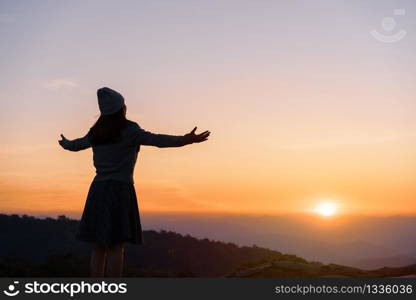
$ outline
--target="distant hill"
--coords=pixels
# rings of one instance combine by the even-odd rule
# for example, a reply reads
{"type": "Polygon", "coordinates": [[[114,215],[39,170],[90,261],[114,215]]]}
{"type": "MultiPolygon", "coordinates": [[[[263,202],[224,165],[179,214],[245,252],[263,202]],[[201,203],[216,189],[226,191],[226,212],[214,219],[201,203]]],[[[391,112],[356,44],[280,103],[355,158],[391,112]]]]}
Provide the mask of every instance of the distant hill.
{"type": "Polygon", "coordinates": [[[227,275],[227,277],[263,278],[298,277],[341,277],[348,278],[371,277],[375,277],[379,278],[384,277],[416,277],[416,264],[408,266],[396,268],[392,268],[386,267],[373,270],[364,270],[356,268],[335,264],[324,264],[317,262],[308,262],[286,261],[274,260],[276,261],[265,262],[249,266],[242,266],[237,270],[227,275]]]}
{"type": "Polygon", "coordinates": [[[381,265],[392,267],[400,267],[402,266],[411,264],[416,262],[416,260],[413,256],[400,255],[396,256],[386,257],[375,257],[368,259],[358,261],[355,263],[365,269],[374,269],[380,266],[381,265]]]}
{"type": "MultiPolygon", "coordinates": [[[[87,244],[74,240],[79,221],[62,216],[57,219],[48,218],[40,219],[28,215],[21,216],[0,214],[0,276],[88,276],[88,269],[89,249],[87,244]]],[[[191,236],[163,230],[158,232],[153,230],[147,230],[143,232],[145,245],[131,245],[126,248],[126,261],[125,276],[159,276],[168,277],[172,276],[189,277],[216,277],[227,274],[243,263],[260,261],[266,259],[277,259],[282,256],[280,252],[258,247],[254,245],[250,247],[240,247],[234,244],[214,241],[207,239],[197,239],[191,236]]]]}
{"type": "MultiPolygon", "coordinates": [[[[386,268],[370,271],[333,264],[325,265],[318,262],[310,262],[300,257],[256,246],[238,246],[234,244],[205,239],[198,239],[188,235],[183,235],[170,231],[162,230],[158,232],[153,230],[145,230],[144,235],[145,245],[131,245],[126,248],[126,264],[124,275],[134,277],[340,277],[386,277],[412,275],[416,273],[414,265],[402,268],[386,268]]],[[[21,216],[0,214],[0,277],[28,277],[32,276],[69,277],[79,277],[88,276],[89,249],[87,244],[76,241],[74,236],[78,226],[78,221],[61,216],[56,219],[49,218],[41,219],[25,215],[21,216]]]]}
{"type": "Polygon", "coordinates": [[[149,228],[165,229],[181,233],[188,233],[193,236],[201,238],[208,238],[248,246],[255,244],[270,249],[299,256],[311,261],[319,261],[326,264],[335,263],[363,269],[371,269],[409,265],[416,263],[416,216],[393,216],[341,215],[331,219],[326,219],[310,214],[232,214],[228,213],[218,214],[144,213],[142,222],[149,228]],[[221,228],[221,230],[213,230],[213,228],[221,228]]]}

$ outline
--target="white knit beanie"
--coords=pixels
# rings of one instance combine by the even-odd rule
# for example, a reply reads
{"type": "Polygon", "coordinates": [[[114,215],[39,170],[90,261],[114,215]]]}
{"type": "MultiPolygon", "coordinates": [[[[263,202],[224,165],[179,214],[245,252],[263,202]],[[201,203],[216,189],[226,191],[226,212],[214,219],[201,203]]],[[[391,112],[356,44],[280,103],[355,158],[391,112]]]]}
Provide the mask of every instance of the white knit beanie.
{"type": "Polygon", "coordinates": [[[104,87],[97,90],[97,93],[99,109],[102,115],[108,115],[114,113],[118,111],[125,105],[123,96],[119,93],[107,87],[104,87]]]}

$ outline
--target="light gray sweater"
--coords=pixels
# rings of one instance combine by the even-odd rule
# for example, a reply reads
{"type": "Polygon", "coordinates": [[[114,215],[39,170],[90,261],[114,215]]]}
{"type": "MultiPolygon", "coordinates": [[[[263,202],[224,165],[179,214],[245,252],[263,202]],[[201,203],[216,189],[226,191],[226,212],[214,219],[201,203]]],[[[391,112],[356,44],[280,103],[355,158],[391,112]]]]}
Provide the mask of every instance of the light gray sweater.
{"type": "Polygon", "coordinates": [[[92,147],[93,153],[93,160],[96,171],[96,175],[93,181],[99,181],[111,179],[134,183],[133,176],[134,168],[137,160],[137,156],[140,149],[140,145],[147,145],[159,147],[178,147],[193,143],[188,135],[179,136],[160,134],[156,134],[143,130],[136,122],[128,121],[128,126],[122,130],[119,142],[110,144],[91,145],[87,136],[73,140],[63,140],[62,147],[67,150],[74,151],[80,151],[92,147]]]}

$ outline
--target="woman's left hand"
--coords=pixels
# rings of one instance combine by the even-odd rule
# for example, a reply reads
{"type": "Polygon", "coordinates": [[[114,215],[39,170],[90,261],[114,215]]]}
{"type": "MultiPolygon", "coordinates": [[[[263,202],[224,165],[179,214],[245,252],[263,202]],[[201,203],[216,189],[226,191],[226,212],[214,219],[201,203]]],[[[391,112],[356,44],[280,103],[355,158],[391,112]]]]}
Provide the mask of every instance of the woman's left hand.
{"type": "Polygon", "coordinates": [[[189,133],[185,135],[191,138],[192,143],[199,143],[207,140],[209,135],[210,135],[210,131],[205,131],[199,134],[195,134],[197,127],[196,127],[189,133]]]}

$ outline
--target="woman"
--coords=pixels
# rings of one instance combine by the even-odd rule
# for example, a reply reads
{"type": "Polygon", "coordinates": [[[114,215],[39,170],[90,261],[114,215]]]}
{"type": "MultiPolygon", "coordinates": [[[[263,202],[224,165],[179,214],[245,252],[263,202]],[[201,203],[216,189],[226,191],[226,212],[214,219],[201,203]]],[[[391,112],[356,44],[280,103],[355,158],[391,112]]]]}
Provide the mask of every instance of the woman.
{"type": "Polygon", "coordinates": [[[61,134],[62,139],[58,142],[65,150],[78,151],[92,147],[94,165],[96,169],[96,173],[89,190],[76,239],[91,243],[93,247],[90,263],[90,273],[92,277],[118,277],[122,275],[124,252],[124,243],[143,244],[143,238],[139,212],[133,179],[134,168],[141,145],[149,145],[159,147],[179,147],[190,144],[206,141],[211,132],[207,131],[195,135],[196,127],[189,133],[182,136],[155,134],[144,130],[136,123],[126,119],[126,108],[123,96],[110,88],[105,87],[97,90],[98,103],[101,115],[85,136],[74,140],[68,140],[61,134]]]}

